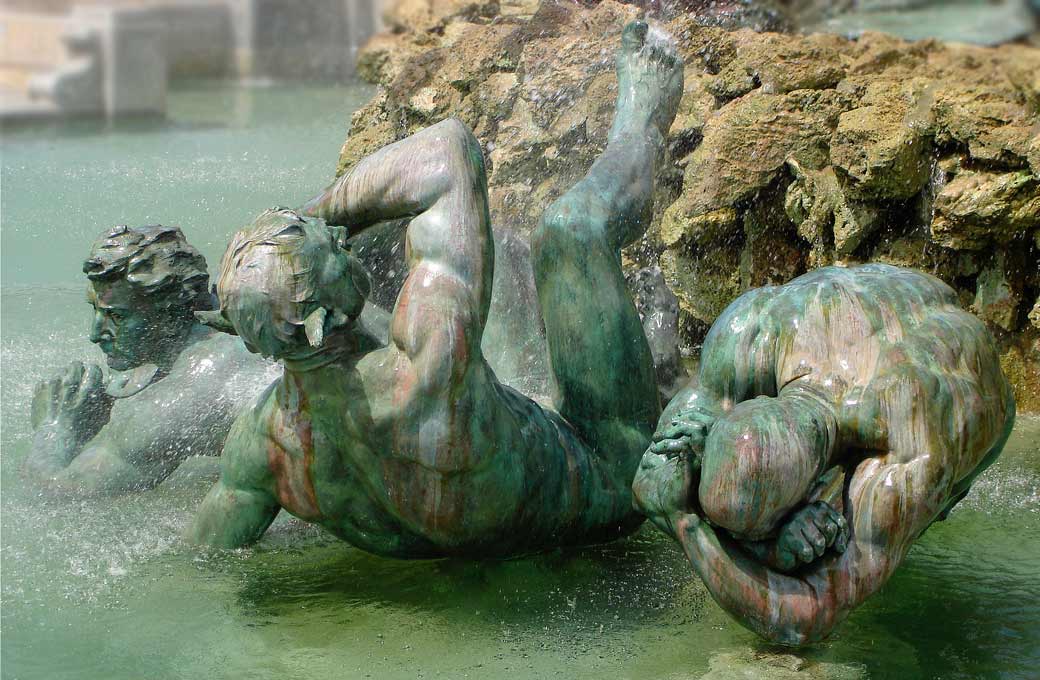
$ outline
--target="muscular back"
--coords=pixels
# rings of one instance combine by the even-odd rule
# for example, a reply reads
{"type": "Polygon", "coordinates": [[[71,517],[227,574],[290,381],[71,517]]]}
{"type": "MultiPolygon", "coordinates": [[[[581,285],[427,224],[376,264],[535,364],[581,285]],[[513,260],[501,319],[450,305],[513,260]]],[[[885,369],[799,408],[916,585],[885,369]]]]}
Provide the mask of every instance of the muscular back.
{"type": "Polygon", "coordinates": [[[777,396],[782,391],[808,384],[823,391],[837,408],[839,435],[844,446],[878,450],[892,449],[889,435],[893,427],[904,427],[909,414],[927,408],[929,421],[939,423],[951,442],[959,442],[954,453],[964,474],[974,466],[1004,430],[1010,391],[988,332],[980,321],[957,306],[955,291],[933,276],[880,263],[850,268],[829,267],[814,271],[781,286],[762,288],[747,293],[729,306],[715,323],[704,345],[701,381],[725,402],[737,403],[760,395],[777,396]]]}

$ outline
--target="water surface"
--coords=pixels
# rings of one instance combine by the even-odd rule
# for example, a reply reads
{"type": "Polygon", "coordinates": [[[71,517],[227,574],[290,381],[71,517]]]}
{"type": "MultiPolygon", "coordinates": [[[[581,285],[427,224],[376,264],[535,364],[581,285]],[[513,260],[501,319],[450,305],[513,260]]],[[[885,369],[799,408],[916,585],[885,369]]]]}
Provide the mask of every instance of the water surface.
{"type": "Polygon", "coordinates": [[[27,448],[27,412],[32,386],[72,360],[100,361],[101,355],[85,338],[89,318],[79,266],[93,238],[111,224],[178,223],[214,265],[232,231],[272,204],[297,205],[330,181],[350,111],[371,94],[366,88],[196,88],[173,93],[170,122],[141,122],[113,127],[85,124],[24,129],[4,134],[2,167],[3,195],[0,415],[0,540],[2,552],[2,677],[13,679],[380,678],[694,678],[707,677],[844,678],[1036,678],[1040,657],[1040,420],[1022,418],[1005,453],[946,522],[929,530],[882,593],[857,610],[830,641],[793,655],[761,642],[722,613],[693,575],[676,545],[649,529],[616,544],[509,561],[393,561],[367,555],[283,515],[255,549],[198,555],[177,541],[215,475],[214,459],[193,459],[157,491],[98,501],[55,502],[40,497],[16,475],[27,448]]]}

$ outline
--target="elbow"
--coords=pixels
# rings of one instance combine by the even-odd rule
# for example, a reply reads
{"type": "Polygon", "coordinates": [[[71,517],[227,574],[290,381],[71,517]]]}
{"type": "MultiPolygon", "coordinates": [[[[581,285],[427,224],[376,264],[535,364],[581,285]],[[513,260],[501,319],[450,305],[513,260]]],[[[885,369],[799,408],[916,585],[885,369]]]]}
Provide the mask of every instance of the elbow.
{"type": "Polygon", "coordinates": [[[788,647],[801,647],[824,641],[848,612],[839,609],[834,603],[823,602],[812,596],[783,595],[771,592],[770,597],[780,600],[770,604],[770,615],[752,620],[740,619],[744,625],[771,643],[788,647]]]}

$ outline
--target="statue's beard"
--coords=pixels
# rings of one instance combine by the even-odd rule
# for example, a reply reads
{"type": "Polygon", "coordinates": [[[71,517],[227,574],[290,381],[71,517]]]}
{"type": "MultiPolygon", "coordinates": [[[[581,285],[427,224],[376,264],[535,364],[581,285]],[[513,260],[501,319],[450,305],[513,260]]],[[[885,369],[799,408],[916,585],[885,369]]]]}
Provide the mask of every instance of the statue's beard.
{"type": "Polygon", "coordinates": [[[116,371],[124,371],[133,369],[142,362],[134,362],[122,355],[118,354],[106,354],[106,362],[109,368],[116,371]]]}

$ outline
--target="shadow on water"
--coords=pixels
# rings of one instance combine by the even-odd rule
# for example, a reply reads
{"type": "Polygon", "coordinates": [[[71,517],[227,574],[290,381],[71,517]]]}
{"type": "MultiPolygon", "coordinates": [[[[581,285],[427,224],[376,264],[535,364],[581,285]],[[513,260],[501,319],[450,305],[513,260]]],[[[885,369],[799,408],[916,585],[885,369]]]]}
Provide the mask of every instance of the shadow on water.
{"type": "Polygon", "coordinates": [[[515,624],[548,620],[569,621],[583,627],[603,625],[636,625],[636,620],[668,610],[690,577],[677,548],[647,529],[628,541],[508,560],[456,560],[404,561],[380,558],[351,549],[330,538],[304,550],[283,549],[257,556],[255,563],[230,566],[239,582],[236,600],[244,610],[275,617],[304,600],[316,607],[336,608],[352,604],[403,607],[429,613],[450,611],[465,618],[468,612],[479,611],[515,624]],[[618,614],[636,614],[631,620],[621,621],[618,614]]]}
{"type": "Polygon", "coordinates": [[[945,522],[929,530],[885,589],[855,612],[828,642],[795,653],[764,644],[715,606],[674,544],[648,526],[626,541],[504,561],[398,561],[369,556],[312,527],[281,516],[258,548],[199,556],[177,540],[216,475],[216,460],[194,460],[154,492],[85,503],[43,500],[21,482],[16,471],[28,447],[25,417],[33,385],[73,359],[98,361],[100,356],[84,337],[88,317],[78,266],[99,230],[125,220],[178,222],[214,264],[232,230],[273,202],[302,201],[329,179],[346,123],[342,101],[348,94],[361,102],[367,93],[332,90],[307,95],[313,120],[302,120],[293,90],[279,91],[182,93],[171,102],[177,126],[144,128],[144,134],[79,134],[64,146],[39,137],[4,148],[4,275],[0,434],[3,678],[175,678],[468,677],[665,678],[735,677],[804,678],[1032,678],[1040,659],[1040,420],[1021,418],[1007,450],[945,522]],[[199,124],[207,135],[181,135],[199,124]]]}

